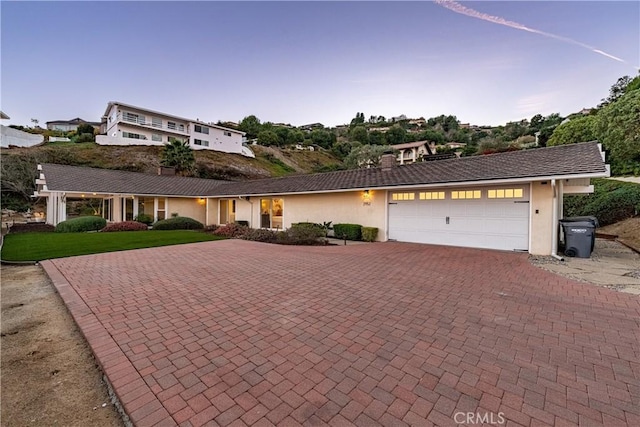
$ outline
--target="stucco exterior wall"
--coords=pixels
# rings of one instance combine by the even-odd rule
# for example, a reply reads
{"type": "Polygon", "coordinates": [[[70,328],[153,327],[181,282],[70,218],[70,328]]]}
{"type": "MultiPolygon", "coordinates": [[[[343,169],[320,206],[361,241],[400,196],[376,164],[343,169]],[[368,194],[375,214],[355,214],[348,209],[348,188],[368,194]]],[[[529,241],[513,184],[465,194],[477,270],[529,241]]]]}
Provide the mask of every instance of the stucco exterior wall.
{"type": "Polygon", "coordinates": [[[553,191],[551,181],[543,181],[541,182],[533,182],[531,188],[530,248],[529,252],[534,255],[550,255],[552,252],[552,247],[554,231],[553,216],[553,191]]]}
{"type": "Polygon", "coordinates": [[[169,198],[168,205],[167,218],[170,218],[173,213],[178,213],[178,216],[189,217],[201,222],[204,224],[206,220],[205,216],[206,212],[206,204],[198,201],[200,200],[205,201],[205,199],[191,198],[169,198]]]}
{"type": "Polygon", "coordinates": [[[284,227],[289,228],[292,223],[305,222],[312,222],[321,223],[330,221],[334,224],[339,223],[354,223],[369,227],[377,227],[379,231],[377,240],[386,240],[385,191],[370,190],[370,205],[365,205],[363,199],[363,192],[359,191],[305,195],[284,196],[284,227]]]}
{"type": "Polygon", "coordinates": [[[193,149],[202,150],[206,149],[230,153],[236,153],[240,154],[242,151],[242,135],[235,132],[226,131],[217,128],[211,127],[198,123],[197,125],[208,128],[208,134],[197,132],[195,130],[196,123],[192,123],[189,128],[190,130],[190,145],[193,149]],[[196,145],[194,140],[197,139],[204,141],[208,141],[208,146],[196,145]]]}

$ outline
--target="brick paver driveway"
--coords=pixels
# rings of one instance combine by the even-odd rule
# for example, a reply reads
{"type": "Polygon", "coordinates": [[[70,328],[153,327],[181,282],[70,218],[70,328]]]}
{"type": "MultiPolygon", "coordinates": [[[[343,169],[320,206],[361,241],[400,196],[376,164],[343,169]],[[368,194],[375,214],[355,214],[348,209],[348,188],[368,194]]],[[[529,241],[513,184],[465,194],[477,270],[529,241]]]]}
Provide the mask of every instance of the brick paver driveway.
{"type": "Polygon", "coordinates": [[[396,243],[326,247],[291,247],[230,240],[53,260],[43,263],[90,343],[124,407],[136,425],[335,425],[384,426],[473,424],[483,422],[507,425],[640,425],[640,303],[637,297],[571,281],[531,266],[524,254],[396,243]]]}

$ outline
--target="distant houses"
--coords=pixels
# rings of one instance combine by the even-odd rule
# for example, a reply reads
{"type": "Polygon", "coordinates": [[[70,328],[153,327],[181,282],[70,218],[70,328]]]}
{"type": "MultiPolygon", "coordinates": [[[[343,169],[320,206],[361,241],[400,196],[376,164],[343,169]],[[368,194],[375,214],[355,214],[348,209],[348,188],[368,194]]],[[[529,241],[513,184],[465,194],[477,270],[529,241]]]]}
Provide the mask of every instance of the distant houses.
{"type": "Polygon", "coordinates": [[[78,126],[82,124],[89,124],[93,126],[95,130],[100,130],[101,122],[89,122],[82,119],[78,117],[70,120],[60,120],[50,121],[46,122],[46,128],[50,130],[68,132],[77,130],[78,126]]]}

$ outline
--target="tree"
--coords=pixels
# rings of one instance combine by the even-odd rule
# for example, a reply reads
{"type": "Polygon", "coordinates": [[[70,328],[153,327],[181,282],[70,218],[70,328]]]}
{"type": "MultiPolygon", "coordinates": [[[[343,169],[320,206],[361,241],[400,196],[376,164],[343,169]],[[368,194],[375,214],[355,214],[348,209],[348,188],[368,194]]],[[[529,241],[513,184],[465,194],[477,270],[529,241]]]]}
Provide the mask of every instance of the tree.
{"type": "Polygon", "coordinates": [[[193,151],[189,145],[188,141],[182,141],[175,139],[170,139],[169,143],[164,146],[161,163],[163,166],[174,167],[177,174],[186,176],[191,175],[195,168],[195,157],[193,151]]]}
{"type": "Polygon", "coordinates": [[[323,148],[328,149],[336,142],[336,135],[326,130],[315,129],[311,133],[311,137],[312,143],[318,145],[323,148]]]}
{"type": "Polygon", "coordinates": [[[351,120],[350,125],[350,127],[354,127],[361,124],[364,124],[365,120],[364,115],[364,113],[358,112],[355,117],[355,118],[351,120]]]}
{"type": "Polygon", "coordinates": [[[369,134],[369,143],[373,145],[385,145],[386,143],[385,134],[379,131],[371,131],[369,134]]]}
{"type": "Polygon", "coordinates": [[[96,133],[94,128],[91,124],[87,123],[82,123],[80,124],[79,124],[76,131],[78,135],[84,134],[87,133],[92,134],[96,133]]]}
{"type": "Polygon", "coordinates": [[[275,127],[274,130],[275,134],[277,135],[279,140],[277,145],[282,147],[282,146],[295,144],[295,142],[292,142],[291,136],[290,136],[292,132],[289,128],[285,127],[275,127]]]}
{"type": "Polygon", "coordinates": [[[618,79],[616,83],[611,86],[608,97],[601,100],[603,102],[597,107],[603,107],[612,103],[616,101],[625,94],[627,87],[632,80],[630,76],[626,75],[618,79]]]}
{"type": "Polygon", "coordinates": [[[240,130],[246,133],[247,139],[252,139],[257,137],[259,133],[262,129],[260,121],[255,115],[251,115],[242,119],[238,126],[240,130]]]}
{"type": "Polygon", "coordinates": [[[345,166],[350,169],[374,167],[379,165],[382,155],[388,152],[393,152],[392,148],[389,146],[361,145],[363,146],[357,146],[351,150],[344,160],[345,166]]]}
{"type": "Polygon", "coordinates": [[[563,145],[596,140],[596,135],[595,126],[597,121],[596,116],[591,116],[589,115],[575,118],[566,123],[560,125],[555,128],[550,138],[546,143],[547,146],[563,145]]]}
{"type": "Polygon", "coordinates": [[[402,144],[405,140],[406,134],[406,130],[399,125],[394,125],[387,131],[385,136],[387,143],[392,145],[397,144],[402,144]]]}
{"type": "Polygon", "coordinates": [[[640,89],[636,89],[624,95],[614,102],[601,109],[596,116],[596,134],[605,149],[609,152],[612,174],[640,173],[640,121],[637,117],[640,113],[640,89]]]}
{"type": "Polygon", "coordinates": [[[280,139],[276,133],[276,132],[269,130],[264,130],[258,133],[258,144],[265,146],[278,146],[280,142],[280,139]]]}
{"type": "Polygon", "coordinates": [[[419,141],[420,140],[424,140],[428,141],[433,142],[436,144],[442,144],[445,142],[445,138],[443,134],[442,133],[432,129],[428,129],[418,134],[419,141]]]}
{"type": "Polygon", "coordinates": [[[360,125],[359,125],[352,128],[349,133],[349,137],[351,141],[355,141],[359,142],[363,144],[368,144],[369,142],[369,136],[367,130],[364,126],[360,125]]]}

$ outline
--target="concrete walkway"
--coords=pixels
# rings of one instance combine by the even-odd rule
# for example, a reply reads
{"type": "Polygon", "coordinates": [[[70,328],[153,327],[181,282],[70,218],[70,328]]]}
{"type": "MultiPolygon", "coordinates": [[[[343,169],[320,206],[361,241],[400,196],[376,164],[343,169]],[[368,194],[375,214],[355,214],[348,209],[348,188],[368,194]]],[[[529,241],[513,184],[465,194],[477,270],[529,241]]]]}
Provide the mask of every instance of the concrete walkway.
{"type": "Polygon", "coordinates": [[[129,417],[136,426],[291,426],[308,425],[407,426],[454,426],[469,413],[511,426],[566,425],[640,425],[640,300],[635,296],[576,282],[532,266],[524,254],[400,243],[318,247],[294,247],[228,240],[51,260],[42,263],[85,336],[129,417]]]}
{"type": "Polygon", "coordinates": [[[549,258],[534,260],[534,264],[552,272],[584,282],[606,287],[631,294],[640,295],[640,255],[618,242],[596,238],[596,244],[591,258],[577,258],[565,257],[563,263],[549,258]]]}

